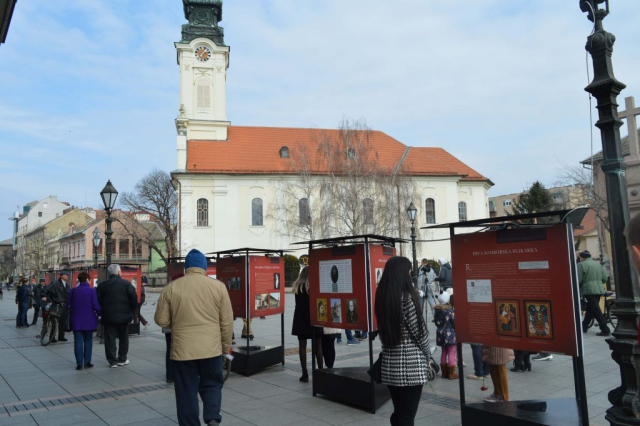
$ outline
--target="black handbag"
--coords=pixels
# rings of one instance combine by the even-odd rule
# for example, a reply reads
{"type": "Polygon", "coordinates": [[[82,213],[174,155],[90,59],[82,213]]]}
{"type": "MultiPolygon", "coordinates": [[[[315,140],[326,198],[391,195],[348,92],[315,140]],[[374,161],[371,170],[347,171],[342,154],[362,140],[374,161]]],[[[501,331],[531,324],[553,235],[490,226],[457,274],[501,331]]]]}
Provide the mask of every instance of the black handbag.
{"type": "Polygon", "coordinates": [[[383,355],[381,351],[377,360],[376,360],[372,366],[367,372],[373,381],[378,384],[382,383],[382,371],[381,373],[382,365],[382,359],[383,355]]]}
{"type": "Polygon", "coordinates": [[[64,312],[64,308],[62,304],[57,303],[53,304],[52,304],[49,311],[49,315],[56,318],[60,318],[64,312]]]}

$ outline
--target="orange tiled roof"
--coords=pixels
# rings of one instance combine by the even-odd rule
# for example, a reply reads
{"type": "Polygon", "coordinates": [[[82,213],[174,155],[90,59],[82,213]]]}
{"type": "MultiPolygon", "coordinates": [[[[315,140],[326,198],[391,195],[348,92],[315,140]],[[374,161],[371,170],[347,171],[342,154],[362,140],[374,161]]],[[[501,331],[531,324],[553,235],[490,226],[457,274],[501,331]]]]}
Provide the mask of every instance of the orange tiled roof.
{"type": "MultiPolygon", "coordinates": [[[[283,174],[292,173],[290,159],[280,158],[280,148],[287,146],[291,152],[303,144],[310,145],[320,132],[338,138],[338,129],[285,128],[229,126],[227,141],[211,141],[189,140],[187,146],[187,171],[197,173],[252,174],[283,174]]],[[[411,147],[404,161],[405,170],[415,176],[462,176],[463,180],[485,181],[489,180],[441,148],[415,148],[411,147]]],[[[399,141],[380,131],[371,131],[370,141],[378,155],[378,162],[383,166],[393,170],[402,158],[407,147],[399,141]]],[[[315,166],[320,169],[314,171],[319,174],[328,172],[321,166],[315,166]]],[[[315,159],[311,159],[310,164],[316,165],[315,159]]],[[[315,154],[315,150],[311,149],[311,154],[315,154]]]]}
{"type": "Polygon", "coordinates": [[[582,229],[578,229],[574,230],[574,236],[580,236],[587,233],[591,231],[596,227],[597,223],[597,218],[595,210],[589,209],[585,215],[581,223],[582,229]]]}

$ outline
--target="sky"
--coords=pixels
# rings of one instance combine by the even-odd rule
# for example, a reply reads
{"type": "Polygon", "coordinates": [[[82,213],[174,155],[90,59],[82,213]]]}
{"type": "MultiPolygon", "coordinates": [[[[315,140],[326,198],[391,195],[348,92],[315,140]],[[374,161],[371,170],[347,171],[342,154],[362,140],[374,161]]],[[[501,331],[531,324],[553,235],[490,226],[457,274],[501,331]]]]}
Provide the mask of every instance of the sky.
{"type": "MultiPolygon", "coordinates": [[[[593,25],[580,10],[577,1],[537,0],[396,0],[392,2],[379,0],[224,0],[222,27],[231,50],[227,82],[227,113],[232,125],[335,128],[345,116],[359,119],[412,147],[441,146],[495,183],[489,196],[518,192],[537,180],[553,187],[566,165],[575,165],[592,154],[589,98],[584,89],[592,72],[584,47],[593,25]]],[[[132,190],[138,180],[155,168],[170,171],[176,168],[176,133],[174,121],[179,109],[179,72],[174,45],[185,22],[181,0],[77,0],[49,1],[19,0],[15,10],[6,43],[0,46],[0,218],[8,218],[18,206],[53,195],[76,206],[101,207],[99,193],[109,178],[120,192],[132,190]]],[[[604,20],[604,28],[616,35],[613,58],[616,77],[628,86],[617,99],[624,110],[624,96],[640,96],[639,13],[635,0],[611,0],[611,15],[604,20]]],[[[0,240],[11,237],[11,221],[0,219],[0,240]]],[[[594,129],[594,151],[601,150],[600,134],[594,129]]]]}

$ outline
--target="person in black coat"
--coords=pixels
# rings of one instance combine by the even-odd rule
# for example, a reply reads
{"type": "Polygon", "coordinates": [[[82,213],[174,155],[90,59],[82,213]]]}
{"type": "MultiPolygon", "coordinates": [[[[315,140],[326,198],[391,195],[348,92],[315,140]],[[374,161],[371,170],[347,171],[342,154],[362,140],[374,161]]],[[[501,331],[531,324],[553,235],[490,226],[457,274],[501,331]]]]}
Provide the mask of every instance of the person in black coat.
{"type": "Polygon", "coordinates": [[[33,291],[33,302],[34,314],[31,326],[32,325],[36,325],[38,319],[40,310],[43,305],[42,298],[42,292],[45,282],[45,278],[40,278],[39,284],[34,286],[33,291]]]}
{"type": "Polygon", "coordinates": [[[58,341],[66,341],[64,327],[68,313],[65,305],[70,288],[70,284],[68,281],[69,277],[69,273],[65,271],[60,272],[58,280],[46,286],[42,290],[43,298],[44,302],[48,300],[55,304],[61,304],[63,307],[62,315],[59,319],[58,334],[58,339],[53,339],[50,343],[54,343],[58,341]]]}
{"type": "Polygon", "coordinates": [[[128,325],[132,321],[137,308],[137,299],[136,290],[130,282],[120,277],[121,269],[119,264],[111,264],[108,269],[109,278],[98,285],[97,292],[98,302],[102,309],[102,324],[104,328],[104,341],[106,358],[112,368],[129,364],[128,356],[129,338],[128,325]],[[119,341],[119,349],[116,345],[116,337],[119,341]]]}

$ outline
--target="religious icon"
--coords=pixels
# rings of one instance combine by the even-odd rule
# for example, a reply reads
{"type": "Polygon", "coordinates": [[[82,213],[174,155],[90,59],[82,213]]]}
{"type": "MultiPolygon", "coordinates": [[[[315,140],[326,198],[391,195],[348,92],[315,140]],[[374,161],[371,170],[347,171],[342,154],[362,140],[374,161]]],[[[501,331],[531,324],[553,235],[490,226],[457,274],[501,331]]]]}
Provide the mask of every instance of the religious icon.
{"type": "Polygon", "coordinates": [[[279,290],[280,288],[280,273],[274,273],[274,289],[279,290]]]}
{"type": "Polygon", "coordinates": [[[383,268],[377,268],[375,269],[376,275],[376,286],[379,284],[383,273],[383,268]]]}
{"type": "Polygon", "coordinates": [[[354,325],[358,323],[358,321],[357,300],[353,299],[348,299],[346,300],[347,310],[346,315],[347,319],[347,323],[350,324],[354,325]]]}
{"type": "Polygon", "coordinates": [[[331,321],[335,323],[340,323],[342,322],[341,313],[341,300],[339,299],[331,299],[331,321]]]}
{"type": "Polygon", "coordinates": [[[519,304],[521,303],[517,300],[495,300],[496,315],[497,321],[497,334],[511,336],[521,336],[521,322],[519,304]]]}
{"type": "Polygon", "coordinates": [[[339,276],[339,271],[337,266],[333,265],[331,268],[330,273],[332,284],[332,290],[335,294],[336,293],[338,292],[338,284],[337,284],[339,276]]]}
{"type": "Polygon", "coordinates": [[[525,307],[527,323],[527,337],[535,339],[554,340],[552,313],[551,312],[551,301],[524,301],[525,307]]]}
{"type": "Polygon", "coordinates": [[[325,299],[317,299],[317,321],[320,322],[326,322],[327,320],[327,300],[325,299]]]}

